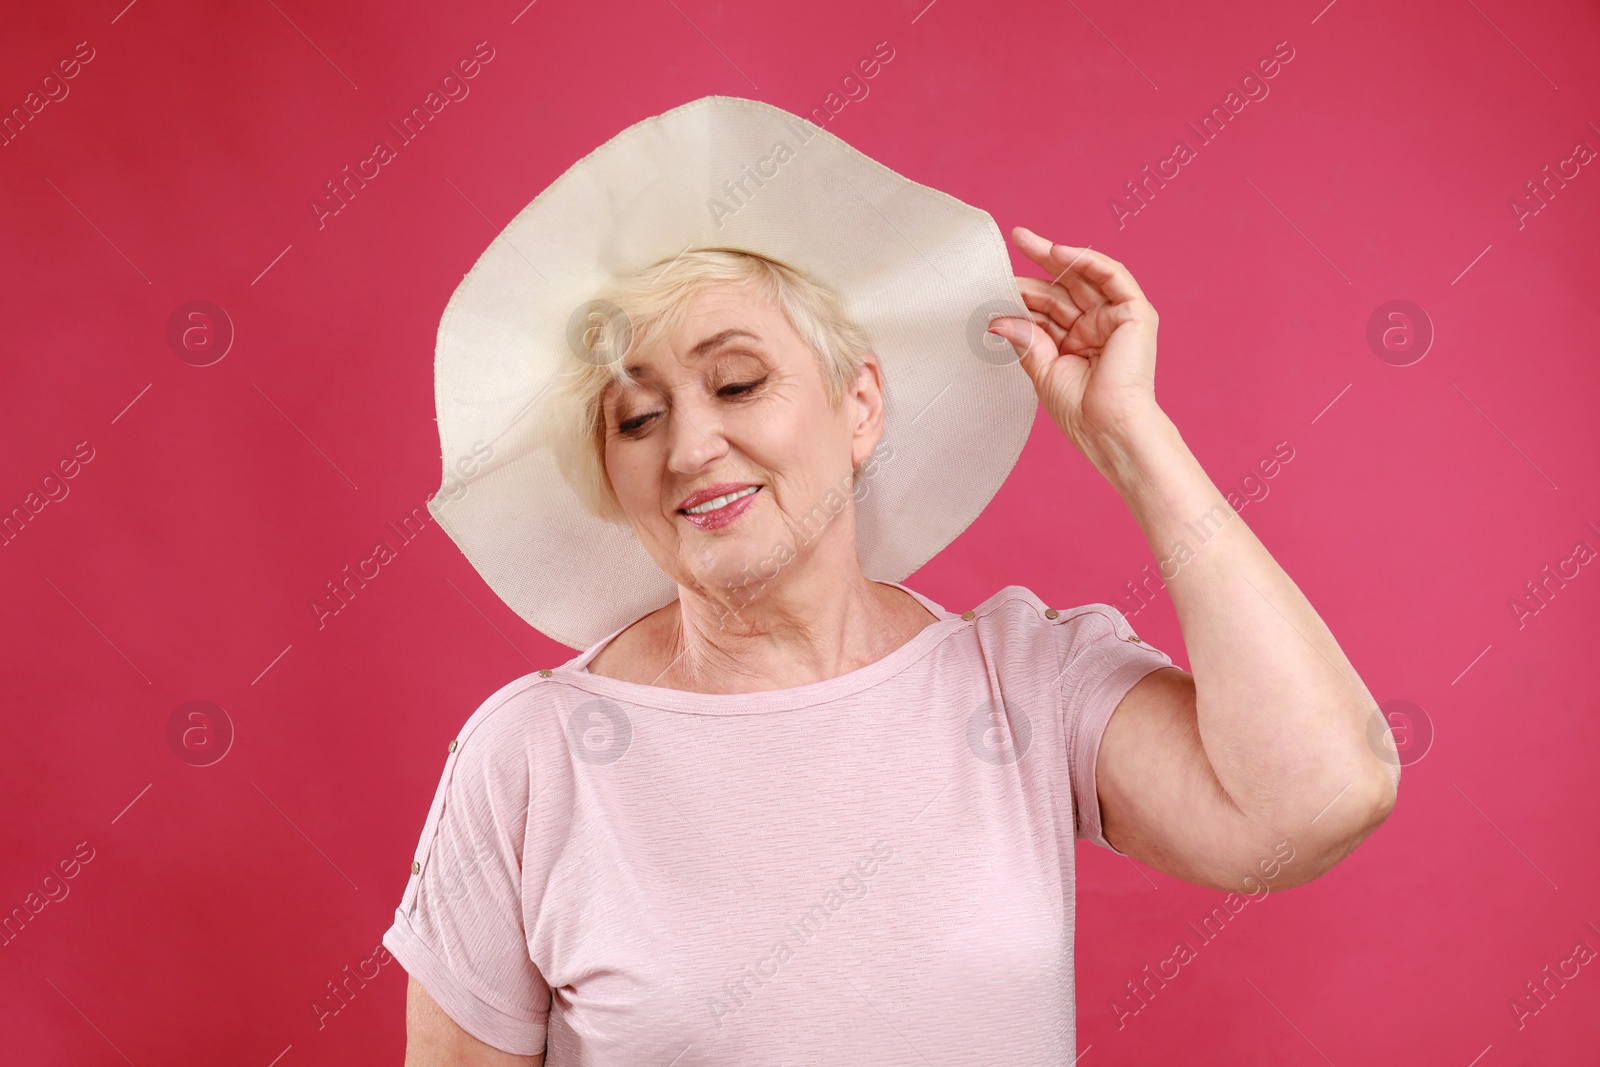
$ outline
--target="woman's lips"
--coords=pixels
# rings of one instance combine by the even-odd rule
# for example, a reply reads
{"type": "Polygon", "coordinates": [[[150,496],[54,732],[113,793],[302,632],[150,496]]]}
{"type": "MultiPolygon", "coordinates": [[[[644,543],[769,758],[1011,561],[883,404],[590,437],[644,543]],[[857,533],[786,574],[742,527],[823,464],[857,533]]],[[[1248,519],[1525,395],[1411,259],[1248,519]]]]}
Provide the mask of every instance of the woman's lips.
{"type": "Polygon", "coordinates": [[[696,514],[680,511],[681,517],[693,524],[698,528],[708,530],[720,528],[733,522],[748,508],[759,494],[760,486],[753,491],[717,509],[707,512],[696,514]]]}

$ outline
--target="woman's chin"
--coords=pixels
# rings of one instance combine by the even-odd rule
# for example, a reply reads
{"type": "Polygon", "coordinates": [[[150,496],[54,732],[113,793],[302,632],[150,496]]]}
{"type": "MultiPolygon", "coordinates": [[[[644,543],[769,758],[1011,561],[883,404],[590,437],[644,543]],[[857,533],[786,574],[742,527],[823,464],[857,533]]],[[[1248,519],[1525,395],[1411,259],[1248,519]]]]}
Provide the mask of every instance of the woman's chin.
{"type": "Polygon", "coordinates": [[[705,546],[691,553],[690,570],[697,584],[710,591],[748,588],[752,591],[765,582],[763,575],[770,577],[775,569],[776,552],[758,550],[755,538],[742,537],[718,539],[718,543],[705,546]]]}

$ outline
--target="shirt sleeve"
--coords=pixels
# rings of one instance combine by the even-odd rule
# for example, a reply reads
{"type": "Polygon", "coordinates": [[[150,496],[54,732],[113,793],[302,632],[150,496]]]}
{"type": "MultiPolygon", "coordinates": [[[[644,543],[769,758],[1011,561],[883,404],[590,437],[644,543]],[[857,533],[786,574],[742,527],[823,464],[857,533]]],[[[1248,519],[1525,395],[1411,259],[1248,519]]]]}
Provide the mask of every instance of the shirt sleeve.
{"type": "Polygon", "coordinates": [[[1065,646],[1060,683],[1076,834],[1118,855],[1127,855],[1110,844],[1103,834],[1096,780],[1096,766],[1101,737],[1120,700],[1139,680],[1156,669],[1175,665],[1167,654],[1142,642],[1121,612],[1108,604],[1091,604],[1067,614],[1057,633],[1065,646]]]}
{"type": "Polygon", "coordinates": [[[419,842],[407,888],[382,943],[452,1019],[475,1038],[510,1054],[531,1055],[544,1051],[551,992],[530,956],[524,918],[522,860],[528,817],[530,772],[526,752],[509,733],[484,727],[489,707],[474,715],[453,745],[419,842]]]}

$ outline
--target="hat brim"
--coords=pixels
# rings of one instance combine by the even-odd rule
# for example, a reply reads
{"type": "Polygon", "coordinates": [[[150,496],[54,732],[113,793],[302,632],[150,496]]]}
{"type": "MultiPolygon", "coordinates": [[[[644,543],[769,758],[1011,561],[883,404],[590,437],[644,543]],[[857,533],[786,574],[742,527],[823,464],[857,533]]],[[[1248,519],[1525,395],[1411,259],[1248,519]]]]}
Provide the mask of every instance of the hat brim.
{"type": "Polygon", "coordinates": [[[602,520],[587,511],[533,428],[539,399],[567,352],[568,318],[616,276],[699,247],[740,248],[798,267],[840,293],[847,311],[869,336],[885,376],[884,459],[856,495],[857,550],[866,576],[896,582],[908,577],[969,526],[998,491],[1027,441],[1037,409],[1037,394],[1008,345],[984,331],[993,315],[1027,317],[1002,236],[990,214],[898,174],[804,119],[760,101],[710,95],[632,125],[567,169],[506,226],[456,288],[439,323],[435,368],[437,414],[444,473],[429,510],[494,591],[530,626],[580,651],[676,598],[678,590],[629,529],[602,520]]]}

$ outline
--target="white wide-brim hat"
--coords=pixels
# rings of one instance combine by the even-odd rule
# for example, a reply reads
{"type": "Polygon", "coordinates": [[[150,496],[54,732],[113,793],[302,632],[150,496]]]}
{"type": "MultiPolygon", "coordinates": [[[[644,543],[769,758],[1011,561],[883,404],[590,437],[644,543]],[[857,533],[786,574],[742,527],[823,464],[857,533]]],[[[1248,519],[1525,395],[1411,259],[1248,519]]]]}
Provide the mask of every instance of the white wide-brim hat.
{"type": "Polygon", "coordinates": [[[880,359],[884,377],[886,455],[856,505],[857,552],[866,577],[900,582],[956,538],[988,504],[1013,467],[1030,433],[1039,399],[1011,344],[986,330],[997,315],[1028,319],[1002,236],[990,214],[897,174],[806,120],[761,101],[710,95],[633,124],[570,167],[507,225],[457,287],[443,314],[437,337],[435,384],[444,478],[428,509],[493,590],[530,626],[580,651],[678,597],[678,586],[656,564],[630,529],[590,513],[535,427],[561,364],[578,358],[568,340],[574,314],[617,277],[698,247],[753,251],[801,270],[834,289],[880,359]]]}

